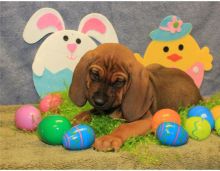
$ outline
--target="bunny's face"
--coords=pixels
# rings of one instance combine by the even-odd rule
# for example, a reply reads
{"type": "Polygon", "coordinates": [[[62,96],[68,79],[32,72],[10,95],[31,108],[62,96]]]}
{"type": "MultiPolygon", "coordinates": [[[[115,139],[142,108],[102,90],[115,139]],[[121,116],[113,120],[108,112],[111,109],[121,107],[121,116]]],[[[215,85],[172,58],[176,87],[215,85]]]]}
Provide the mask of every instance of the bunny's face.
{"type": "MultiPolygon", "coordinates": [[[[35,57],[35,60],[40,60],[42,59],[45,65],[44,67],[53,72],[54,73],[61,71],[63,69],[67,68],[73,71],[73,70],[80,59],[84,54],[86,52],[90,50],[95,48],[97,46],[91,38],[84,34],[76,31],[70,30],[66,30],[62,31],[59,31],[53,34],[46,39],[42,44],[35,57]]],[[[38,73],[41,74],[43,73],[38,73]]]]}
{"type": "Polygon", "coordinates": [[[66,30],[64,22],[62,17],[59,12],[54,9],[50,8],[41,8],[33,14],[27,23],[24,30],[23,35],[24,40],[28,43],[31,44],[38,42],[42,37],[48,36],[43,42],[39,48],[35,56],[32,66],[33,74],[33,78],[36,90],[41,97],[49,93],[49,92],[60,91],[66,90],[66,87],[70,85],[72,78],[72,74],[81,57],[88,51],[93,49],[97,46],[93,38],[100,43],[118,43],[118,39],[115,31],[112,25],[106,17],[100,14],[96,13],[92,13],[87,15],[81,20],[79,25],[78,30],[66,30]],[[47,34],[52,33],[49,35],[47,34]]]}
{"type": "Polygon", "coordinates": [[[32,16],[25,27],[23,35],[24,39],[27,43],[34,43],[38,41],[43,37],[51,33],[52,33],[42,44],[39,49],[35,57],[32,67],[34,74],[41,76],[46,68],[47,69],[54,74],[62,70],[67,68],[74,71],[76,65],[79,61],[82,56],[89,50],[93,49],[98,45],[91,39],[93,38],[101,43],[118,43],[118,39],[114,29],[112,25],[105,16],[100,14],[94,13],[89,14],[82,19],[79,25],[78,31],[72,30],[65,30],[65,26],[63,20],[61,16],[56,10],[49,8],[43,8],[35,12],[32,16]]]}

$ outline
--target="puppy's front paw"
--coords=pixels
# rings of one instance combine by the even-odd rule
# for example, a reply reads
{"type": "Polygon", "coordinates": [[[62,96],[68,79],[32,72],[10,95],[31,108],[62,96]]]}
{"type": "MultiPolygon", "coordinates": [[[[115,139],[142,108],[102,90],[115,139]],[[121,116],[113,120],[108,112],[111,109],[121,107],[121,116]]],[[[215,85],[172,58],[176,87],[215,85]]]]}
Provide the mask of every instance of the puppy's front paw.
{"type": "Polygon", "coordinates": [[[87,112],[82,112],[74,117],[72,121],[72,125],[74,126],[79,124],[83,122],[90,122],[92,119],[90,112],[86,111],[87,112]]]}
{"type": "Polygon", "coordinates": [[[110,135],[106,135],[104,136],[103,136],[99,138],[96,139],[94,144],[93,145],[94,148],[98,151],[118,151],[123,143],[122,139],[118,137],[110,135]]]}

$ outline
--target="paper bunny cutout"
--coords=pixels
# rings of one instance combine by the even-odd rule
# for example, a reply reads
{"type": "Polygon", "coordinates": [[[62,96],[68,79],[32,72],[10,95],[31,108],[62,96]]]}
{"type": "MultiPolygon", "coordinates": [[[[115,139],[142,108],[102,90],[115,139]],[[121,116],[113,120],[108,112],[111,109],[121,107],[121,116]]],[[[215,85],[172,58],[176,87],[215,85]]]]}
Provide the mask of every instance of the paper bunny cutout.
{"type": "Polygon", "coordinates": [[[64,22],[61,16],[55,9],[49,8],[42,8],[35,12],[29,20],[26,25],[23,33],[23,37],[26,42],[30,44],[36,43],[38,41],[42,38],[51,33],[44,41],[39,48],[36,54],[32,65],[34,85],[38,93],[41,97],[51,92],[60,91],[67,89],[71,82],[73,72],[77,64],[82,56],[88,51],[95,48],[97,45],[93,39],[97,40],[100,43],[118,43],[117,35],[112,25],[106,17],[100,14],[96,13],[92,13],[87,15],[81,20],[77,31],[73,30],[66,30],[65,27],[64,22]]]}

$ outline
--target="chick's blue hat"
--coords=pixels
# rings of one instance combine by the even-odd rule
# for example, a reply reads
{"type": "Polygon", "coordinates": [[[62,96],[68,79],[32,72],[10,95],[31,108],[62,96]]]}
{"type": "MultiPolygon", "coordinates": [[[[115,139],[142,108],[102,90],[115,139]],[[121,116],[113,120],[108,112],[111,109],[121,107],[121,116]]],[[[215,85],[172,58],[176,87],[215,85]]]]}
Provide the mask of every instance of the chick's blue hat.
{"type": "Polygon", "coordinates": [[[150,36],[152,40],[165,41],[175,40],[180,38],[190,33],[192,29],[192,24],[190,23],[183,23],[183,22],[179,17],[174,15],[170,15],[170,16],[165,17],[160,24],[159,28],[155,30],[153,30],[150,34],[150,36]]]}

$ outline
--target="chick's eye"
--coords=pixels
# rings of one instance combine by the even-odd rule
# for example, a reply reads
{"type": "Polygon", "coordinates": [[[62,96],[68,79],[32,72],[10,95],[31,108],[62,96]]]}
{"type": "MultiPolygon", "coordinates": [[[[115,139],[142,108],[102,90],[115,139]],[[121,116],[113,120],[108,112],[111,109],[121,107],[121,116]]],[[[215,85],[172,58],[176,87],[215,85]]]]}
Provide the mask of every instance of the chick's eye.
{"type": "Polygon", "coordinates": [[[90,77],[92,81],[99,81],[100,79],[100,77],[98,71],[92,71],[94,70],[90,71],[90,77]]]}
{"type": "Polygon", "coordinates": [[[181,52],[184,48],[184,47],[181,43],[178,47],[178,48],[181,52]]]}
{"type": "Polygon", "coordinates": [[[116,88],[120,88],[124,86],[125,82],[125,80],[120,79],[116,80],[113,84],[113,87],[116,88]]]}
{"type": "Polygon", "coordinates": [[[164,52],[168,52],[169,51],[169,47],[165,46],[163,49],[164,52]]]}
{"type": "Polygon", "coordinates": [[[65,41],[69,41],[67,40],[69,39],[67,35],[65,35],[64,37],[63,35],[63,40],[65,41]]]}

